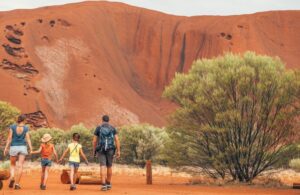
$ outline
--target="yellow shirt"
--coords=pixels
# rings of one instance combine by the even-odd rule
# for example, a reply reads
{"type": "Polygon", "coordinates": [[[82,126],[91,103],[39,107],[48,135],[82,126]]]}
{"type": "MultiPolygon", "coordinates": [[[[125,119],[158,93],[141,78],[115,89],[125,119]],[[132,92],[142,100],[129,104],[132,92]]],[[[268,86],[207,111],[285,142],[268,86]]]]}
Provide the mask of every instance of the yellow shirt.
{"type": "Polygon", "coordinates": [[[70,143],[68,146],[70,154],[69,161],[80,163],[80,150],[82,147],[82,145],[78,143],[70,143]]]}

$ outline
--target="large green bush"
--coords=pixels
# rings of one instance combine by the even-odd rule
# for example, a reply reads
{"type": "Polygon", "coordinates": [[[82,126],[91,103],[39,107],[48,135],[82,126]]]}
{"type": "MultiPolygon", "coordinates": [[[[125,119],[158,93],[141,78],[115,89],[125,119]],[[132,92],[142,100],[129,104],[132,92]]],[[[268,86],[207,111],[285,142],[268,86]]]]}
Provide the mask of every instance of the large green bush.
{"type": "Polygon", "coordinates": [[[151,160],[155,163],[162,163],[164,160],[163,152],[164,150],[164,146],[168,138],[167,134],[163,129],[157,128],[147,124],[142,124],[138,125],[134,125],[124,126],[120,128],[119,134],[121,146],[121,156],[120,163],[133,164],[144,166],[146,161],[147,160],[151,160]]]}
{"type": "Polygon", "coordinates": [[[227,175],[231,175],[233,180],[238,180],[242,182],[248,182],[267,169],[271,167],[278,161],[288,145],[292,144],[299,131],[295,128],[300,112],[299,102],[300,96],[300,72],[296,70],[286,70],[283,63],[277,58],[258,55],[252,52],[247,52],[243,55],[236,55],[229,53],[219,58],[198,60],[194,63],[188,74],[177,74],[171,84],[164,92],[164,96],[178,104],[180,108],[171,116],[171,123],[168,129],[172,142],[169,146],[169,153],[176,165],[189,165],[202,167],[210,176],[223,178],[227,175]]]}

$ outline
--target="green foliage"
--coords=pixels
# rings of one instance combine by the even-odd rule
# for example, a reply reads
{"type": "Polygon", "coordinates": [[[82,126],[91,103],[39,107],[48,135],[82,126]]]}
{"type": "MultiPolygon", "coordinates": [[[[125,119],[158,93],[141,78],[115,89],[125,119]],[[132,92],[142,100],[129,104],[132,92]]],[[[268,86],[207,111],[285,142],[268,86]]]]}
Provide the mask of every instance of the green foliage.
{"type": "Polygon", "coordinates": [[[41,141],[41,137],[42,139],[43,135],[47,133],[51,135],[52,136],[52,140],[51,141],[54,145],[57,144],[66,142],[65,130],[64,132],[63,130],[56,128],[42,128],[35,131],[30,131],[30,135],[32,143],[34,150],[36,150],[40,147],[41,141]]]}
{"type": "Polygon", "coordinates": [[[258,55],[252,52],[246,52],[243,56],[229,53],[214,59],[204,59],[195,62],[188,74],[177,74],[171,84],[165,89],[164,96],[178,104],[180,108],[171,116],[171,123],[167,130],[172,141],[169,145],[169,152],[174,161],[174,165],[189,165],[200,166],[212,177],[224,177],[229,173],[234,180],[245,182],[250,181],[259,174],[276,163],[287,146],[292,143],[294,135],[300,133],[294,127],[299,116],[300,81],[300,72],[293,70],[286,70],[282,62],[277,58],[258,55]]]}
{"type": "MultiPolygon", "coordinates": [[[[16,122],[16,119],[20,112],[16,107],[14,107],[10,104],[6,102],[0,101],[0,136],[1,138],[5,138],[7,134],[8,131],[7,131],[10,125],[16,122]]],[[[4,140],[0,139],[0,142],[4,140]]]]}
{"type": "Polygon", "coordinates": [[[290,162],[289,166],[293,169],[297,171],[300,171],[300,158],[296,159],[292,159],[290,162]]]}
{"type": "Polygon", "coordinates": [[[280,157],[274,166],[276,168],[288,168],[291,160],[296,158],[300,158],[300,144],[298,143],[294,143],[296,144],[292,144],[285,147],[282,152],[280,157]]]}
{"type": "Polygon", "coordinates": [[[54,146],[57,153],[59,159],[63,154],[63,153],[68,146],[68,143],[64,142],[59,143],[55,144],[55,146],[54,146]]]}
{"type": "Polygon", "coordinates": [[[144,166],[146,161],[147,160],[151,160],[155,163],[159,163],[163,162],[163,154],[164,146],[168,138],[167,133],[163,129],[157,128],[147,124],[142,124],[140,125],[133,125],[121,127],[119,134],[120,141],[121,145],[121,150],[122,152],[120,162],[128,164],[134,164],[144,166]]]}
{"type": "Polygon", "coordinates": [[[3,161],[5,162],[1,162],[0,165],[0,170],[9,170],[10,166],[10,161],[3,161]]]}

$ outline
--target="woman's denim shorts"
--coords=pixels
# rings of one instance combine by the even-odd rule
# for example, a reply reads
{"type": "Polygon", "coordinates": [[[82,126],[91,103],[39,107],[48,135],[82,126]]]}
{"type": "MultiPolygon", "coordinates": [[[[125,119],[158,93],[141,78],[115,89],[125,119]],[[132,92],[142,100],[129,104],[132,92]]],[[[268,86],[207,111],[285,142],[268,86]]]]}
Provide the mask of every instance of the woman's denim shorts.
{"type": "Polygon", "coordinates": [[[24,155],[24,156],[28,155],[27,146],[11,146],[10,148],[9,155],[11,156],[15,156],[13,157],[20,155],[24,155]]]}

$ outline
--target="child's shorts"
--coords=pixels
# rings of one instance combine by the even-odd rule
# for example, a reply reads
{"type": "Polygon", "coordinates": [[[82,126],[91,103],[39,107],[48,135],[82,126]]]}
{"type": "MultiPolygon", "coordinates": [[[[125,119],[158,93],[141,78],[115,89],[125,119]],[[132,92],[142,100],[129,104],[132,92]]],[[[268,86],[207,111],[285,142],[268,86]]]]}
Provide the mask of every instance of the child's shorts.
{"type": "Polygon", "coordinates": [[[44,167],[48,167],[46,166],[51,167],[52,165],[52,161],[46,158],[42,158],[41,161],[41,166],[44,167]]]}
{"type": "Polygon", "coordinates": [[[81,163],[77,162],[69,161],[69,166],[72,167],[73,166],[75,168],[79,168],[80,164],[81,163]]]}

